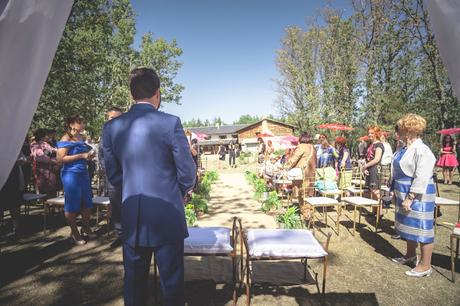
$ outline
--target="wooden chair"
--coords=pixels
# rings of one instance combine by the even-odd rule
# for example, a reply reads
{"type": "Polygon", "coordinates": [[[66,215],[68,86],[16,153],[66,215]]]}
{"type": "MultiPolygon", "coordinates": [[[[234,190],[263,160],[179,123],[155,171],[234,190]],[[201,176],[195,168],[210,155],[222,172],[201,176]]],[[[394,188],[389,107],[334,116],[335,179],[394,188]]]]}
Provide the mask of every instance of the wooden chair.
{"type": "MultiPolygon", "coordinates": [[[[340,202],[330,195],[337,196],[336,192],[327,192],[329,191],[322,192],[322,196],[316,196],[317,190],[313,184],[309,184],[309,182],[314,182],[316,177],[311,177],[304,179],[303,185],[303,192],[304,200],[305,204],[309,204],[313,209],[308,224],[308,228],[312,228],[313,225],[313,232],[316,225],[315,219],[319,221],[317,209],[322,209],[326,226],[328,226],[328,221],[327,208],[331,207],[335,207],[337,212],[336,227],[337,235],[339,235],[339,228],[340,206],[340,202]],[[313,194],[313,196],[308,196],[309,194],[313,194]]],[[[341,190],[338,195],[341,196],[341,190]]]]}
{"type": "MultiPolygon", "coordinates": [[[[46,236],[47,222],[47,218],[51,208],[57,208],[62,211],[64,208],[65,199],[63,195],[53,198],[47,199],[44,203],[44,227],[43,231],[46,236]]],[[[97,213],[96,214],[96,222],[99,223],[99,207],[103,207],[107,209],[110,202],[109,197],[101,197],[97,196],[93,198],[93,205],[96,206],[97,213]]],[[[108,214],[106,214],[107,234],[109,233],[109,225],[110,219],[108,214]]]]}
{"type": "MultiPolygon", "coordinates": [[[[251,296],[251,289],[253,282],[252,273],[253,275],[252,264],[255,261],[260,261],[287,260],[300,259],[304,269],[304,276],[303,281],[306,282],[308,265],[307,264],[308,259],[323,259],[323,268],[322,293],[325,294],[327,269],[328,250],[331,233],[328,234],[326,242],[323,247],[310,230],[268,229],[250,229],[243,232],[243,239],[246,251],[246,278],[245,285],[246,289],[247,305],[250,306],[251,296]]],[[[316,277],[315,283],[319,289],[319,284],[316,277]]]]}
{"type": "MultiPolygon", "coordinates": [[[[237,283],[243,284],[241,280],[243,273],[243,256],[242,252],[243,248],[243,244],[240,239],[240,253],[237,252],[237,244],[242,230],[241,219],[233,216],[232,228],[230,229],[226,227],[188,227],[189,236],[184,241],[184,256],[207,256],[232,257],[232,267],[233,305],[236,305],[237,299],[237,283]],[[237,258],[239,254],[240,258],[240,268],[238,273],[237,258]]],[[[154,282],[155,289],[154,298],[156,303],[157,297],[157,264],[154,256],[154,282]]]]}

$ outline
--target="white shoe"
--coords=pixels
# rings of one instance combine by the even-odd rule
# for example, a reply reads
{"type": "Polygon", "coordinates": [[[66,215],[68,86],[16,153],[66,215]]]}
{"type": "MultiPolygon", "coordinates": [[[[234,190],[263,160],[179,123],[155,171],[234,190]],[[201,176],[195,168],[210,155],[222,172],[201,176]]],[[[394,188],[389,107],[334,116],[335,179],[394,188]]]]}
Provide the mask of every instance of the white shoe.
{"type": "Polygon", "coordinates": [[[432,268],[429,268],[428,270],[420,272],[418,272],[413,269],[410,270],[405,272],[407,276],[415,277],[419,277],[430,276],[432,273],[432,268]]]}
{"type": "Polygon", "coordinates": [[[392,258],[391,260],[396,263],[403,265],[405,265],[411,263],[416,264],[417,262],[417,256],[413,256],[415,257],[406,258],[404,257],[392,258]]]}

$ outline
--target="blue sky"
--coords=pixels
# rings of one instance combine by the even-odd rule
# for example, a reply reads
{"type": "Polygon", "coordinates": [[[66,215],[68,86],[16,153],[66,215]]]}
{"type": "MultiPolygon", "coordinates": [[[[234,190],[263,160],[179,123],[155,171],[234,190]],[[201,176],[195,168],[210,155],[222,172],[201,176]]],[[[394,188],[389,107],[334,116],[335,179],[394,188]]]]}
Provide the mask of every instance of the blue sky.
{"type": "MultiPolygon", "coordinates": [[[[183,64],[175,81],[185,86],[181,101],[182,105],[164,104],[163,111],[177,115],[184,121],[194,118],[209,119],[219,116],[227,123],[231,123],[243,114],[260,115],[277,114],[275,103],[277,96],[275,80],[278,76],[276,65],[276,52],[280,47],[285,27],[292,26],[306,27],[308,17],[314,15],[321,8],[326,7],[326,1],[300,0],[146,0],[133,0],[132,3],[137,16],[135,45],[138,46],[141,36],[150,31],[154,38],[163,37],[169,41],[175,38],[184,53],[179,59],[183,64]]],[[[348,0],[332,1],[334,8],[346,9],[350,6],[348,0]]]]}

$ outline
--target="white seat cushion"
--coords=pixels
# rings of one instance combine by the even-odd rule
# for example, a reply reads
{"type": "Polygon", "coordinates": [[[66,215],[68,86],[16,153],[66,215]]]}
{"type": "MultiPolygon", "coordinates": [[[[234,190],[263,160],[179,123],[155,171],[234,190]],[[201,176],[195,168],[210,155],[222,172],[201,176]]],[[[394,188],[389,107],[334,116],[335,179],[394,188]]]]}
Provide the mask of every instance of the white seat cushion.
{"type": "Polygon", "coordinates": [[[305,198],[305,200],[308,204],[310,204],[314,206],[318,206],[337,205],[338,203],[338,201],[334,199],[326,197],[309,197],[305,198]]]}
{"type": "Polygon", "coordinates": [[[453,230],[453,234],[458,235],[460,235],[460,227],[455,227],[453,230]]]}
{"type": "Polygon", "coordinates": [[[361,189],[358,189],[353,187],[349,187],[345,189],[350,193],[355,194],[363,192],[361,189]]]}
{"type": "Polygon", "coordinates": [[[230,239],[230,229],[225,227],[188,227],[189,237],[184,240],[184,254],[227,254],[232,252],[233,250],[230,239]]]}
{"type": "Polygon", "coordinates": [[[352,184],[357,185],[364,185],[365,183],[365,181],[364,180],[356,179],[352,179],[351,182],[352,184]]]}
{"type": "Polygon", "coordinates": [[[318,190],[319,193],[323,195],[339,195],[341,194],[341,190],[339,189],[336,189],[332,190],[318,190]]]}
{"type": "Polygon", "coordinates": [[[92,199],[93,200],[93,204],[100,205],[109,205],[110,203],[109,197],[103,197],[97,196],[92,199]]]}
{"type": "Polygon", "coordinates": [[[440,205],[459,205],[459,201],[449,199],[440,197],[436,197],[435,200],[435,204],[440,205]]]}
{"type": "Polygon", "coordinates": [[[25,193],[23,195],[23,200],[26,202],[30,202],[39,200],[44,198],[48,196],[45,194],[26,193],[25,193]]]}
{"type": "Polygon", "coordinates": [[[362,197],[356,196],[358,197],[344,197],[343,196],[342,201],[352,205],[365,206],[379,205],[378,204],[380,203],[376,200],[374,200],[362,197]]]}
{"type": "Polygon", "coordinates": [[[327,256],[327,253],[318,241],[309,230],[269,229],[249,229],[247,233],[248,250],[250,255],[256,257],[278,257],[295,258],[304,257],[315,258],[327,256]]]}
{"type": "Polygon", "coordinates": [[[58,197],[52,198],[47,200],[46,203],[52,205],[64,205],[65,200],[63,195],[58,197]]]}

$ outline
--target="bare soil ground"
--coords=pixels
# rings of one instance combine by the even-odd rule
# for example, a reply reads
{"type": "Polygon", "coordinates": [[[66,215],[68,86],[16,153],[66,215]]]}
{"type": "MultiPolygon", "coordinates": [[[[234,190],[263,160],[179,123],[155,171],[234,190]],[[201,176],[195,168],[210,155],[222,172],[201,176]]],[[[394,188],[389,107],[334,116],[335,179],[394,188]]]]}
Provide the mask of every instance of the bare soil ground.
{"type": "MultiPolygon", "coordinates": [[[[289,261],[260,263],[254,266],[255,281],[262,283],[254,287],[252,305],[460,305],[460,259],[457,263],[457,284],[450,282],[450,259],[449,238],[452,226],[457,221],[457,208],[444,208],[436,236],[436,243],[432,262],[434,270],[433,276],[420,279],[407,278],[404,273],[410,267],[395,265],[389,258],[400,255],[405,249],[405,241],[391,239],[394,216],[394,209],[388,209],[378,233],[374,233],[374,219],[365,215],[355,237],[350,234],[352,213],[347,211],[342,217],[340,237],[333,233],[331,240],[326,292],[325,296],[320,295],[315,285],[299,285],[303,272],[300,262],[289,261]]],[[[122,289],[123,285],[122,248],[112,249],[108,246],[114,237],[106,237],[103,223],[94,226],[99,229],[99,237],[80,247],[73,246],[68,239],[69,231],[59,213],[50,222],[51,231],[45,236],[42,231],[42,209],[32,209],[31,215],[22,218],[26,225],[21,237],[15,238],[8,235],[8,223],[3,227],[0,242],[0,305],[123,305],[122,289]]],[[[260,212],[260,203],[254,200],[252,191],[245,181],[243,173],[245,169],[252,169],[253,165],[247,165],[232,169],[219,169],[220,178],[212,190],[209,214],[200,216],[198,226],[230,226],[232,217],[239,215],[245,228],[277,228],[274,217],[260,212]]],[[[186,258],[186,300],[189,305],[231,305],[231,260],[208,257],[186,258]]],[[[460,191],[457,175],[455,181],[457,185],[440,186],[442,196],[457,199],[460,191]]],[[[310,261],[312,270],[318,272],[318,278],[322,279],[321,262],[310,261]]],[[[209,169],[218,168],[217,160],[210,155],[207,165],[209,169]]],[[[245,305],[246,298],[244,290],[239,289],[238,305],[245,305]]],[[[316,237],[323,243],[326,236],[317,231],[316,237]]],[[[153,271],[150,280],[153,296],[153,271]]],[[[330,228],[323,228],[324,233],[330,232],[330,228]]],[[[335,212],[330,212],[330,216],[335,219],[335,212]]]]}

